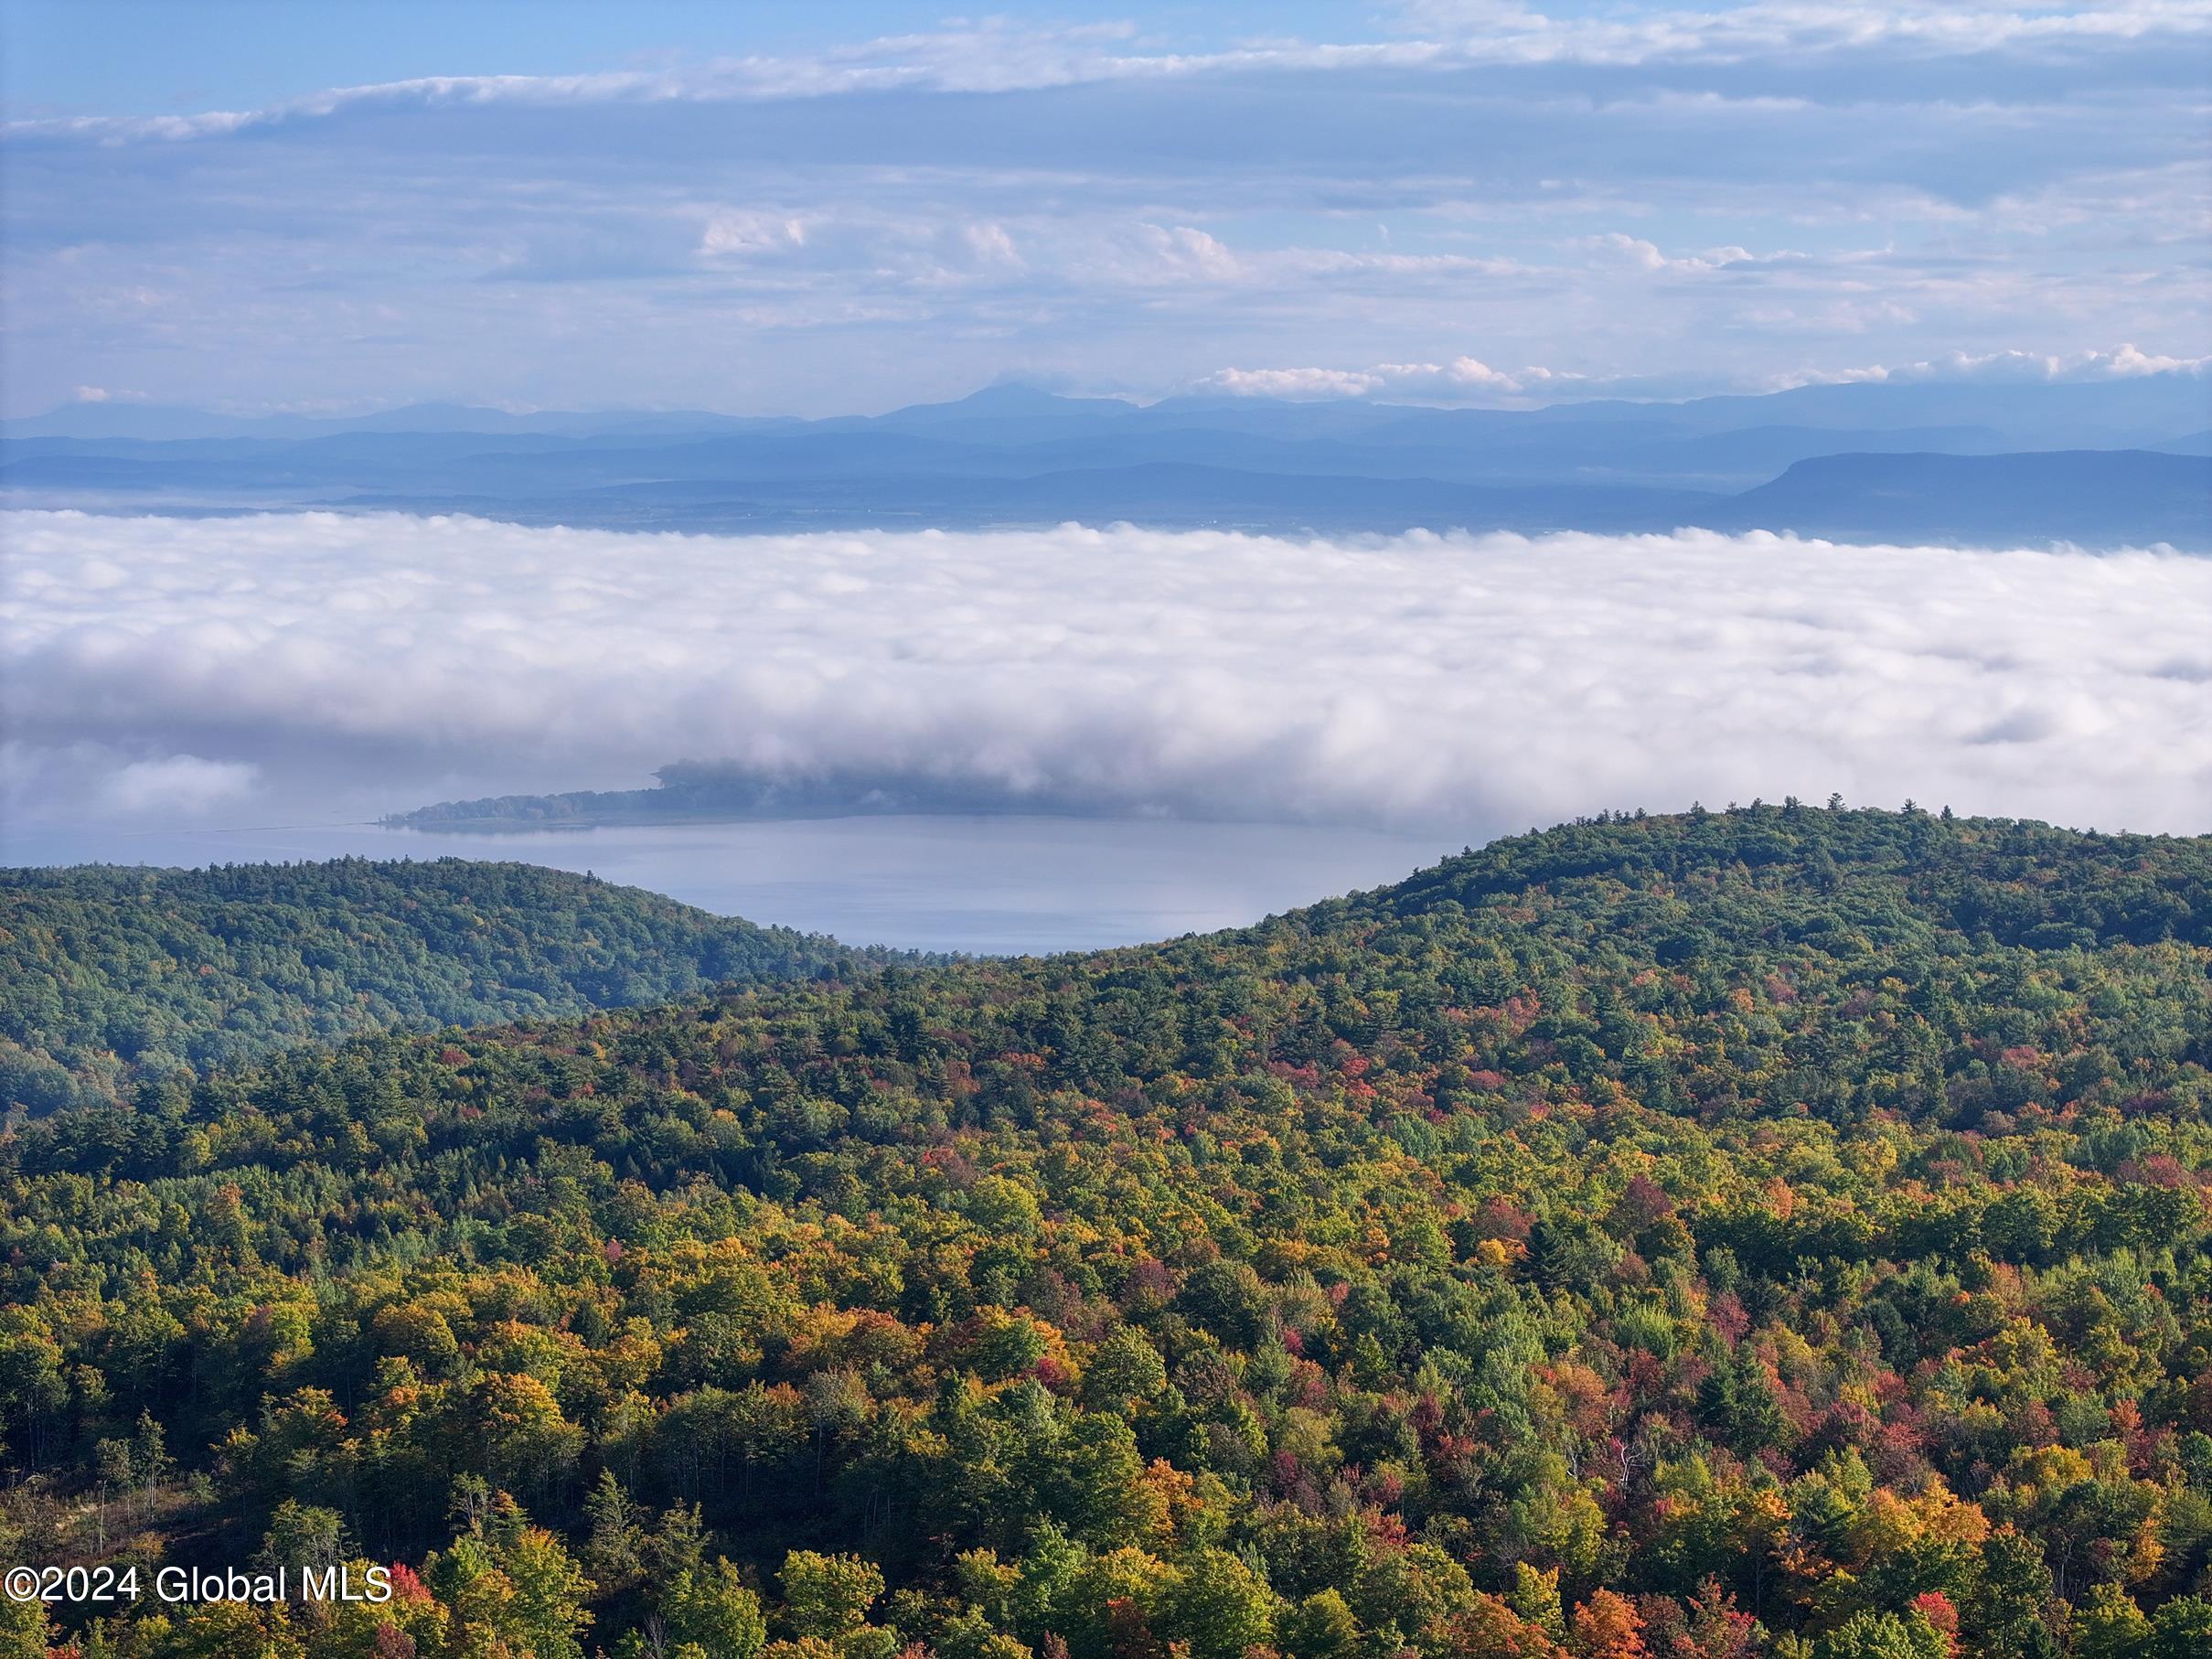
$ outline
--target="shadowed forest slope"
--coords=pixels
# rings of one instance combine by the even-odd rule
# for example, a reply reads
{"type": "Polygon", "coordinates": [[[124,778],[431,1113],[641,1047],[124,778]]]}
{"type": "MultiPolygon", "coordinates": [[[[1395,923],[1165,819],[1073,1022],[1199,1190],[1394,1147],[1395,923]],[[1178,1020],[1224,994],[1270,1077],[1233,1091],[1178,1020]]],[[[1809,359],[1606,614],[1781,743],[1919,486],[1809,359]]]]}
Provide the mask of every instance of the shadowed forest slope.
{"type": "Polygon", "coordinates": [[[718,983],[852,972],[896,955],[852,951],[828,939],[716,916],[650,893],[537,866],[445,859],[423,862],[352,860],[176,871],[110,866],[0,870],[0,1105],[49,1110],[85,1094],[105,1097],[165,1070],[237,1063],[294,1042],[335,1040],[386,1029],[423,1029],[581,1013],[593,1008],[667,1001],[718,983]]]}

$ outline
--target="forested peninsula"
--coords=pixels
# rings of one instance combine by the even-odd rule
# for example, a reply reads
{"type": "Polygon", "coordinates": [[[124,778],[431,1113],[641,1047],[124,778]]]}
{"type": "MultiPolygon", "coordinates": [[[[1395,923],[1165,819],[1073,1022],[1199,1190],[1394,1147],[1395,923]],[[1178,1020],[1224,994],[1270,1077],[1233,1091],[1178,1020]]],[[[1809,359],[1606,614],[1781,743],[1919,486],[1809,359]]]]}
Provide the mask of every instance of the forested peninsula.
{"type": "Polygon", "coordinates": [[[562,1020],[309,1047],[16,1121],[0,1139],[0,1557],[79,1564],[401,1563],[390,1603],[66,1608],[52,1632],[10,1603],[21,1652],[66,1639],[80,1655],[678,1655],[692,1659],[2172,1659],[2212,1652],[2212,843],[1786,803],[1665,818],[1622,814],[1487,845],[1409,879],[1236,931],[1109,953],[809,977],[562,1020]]]}

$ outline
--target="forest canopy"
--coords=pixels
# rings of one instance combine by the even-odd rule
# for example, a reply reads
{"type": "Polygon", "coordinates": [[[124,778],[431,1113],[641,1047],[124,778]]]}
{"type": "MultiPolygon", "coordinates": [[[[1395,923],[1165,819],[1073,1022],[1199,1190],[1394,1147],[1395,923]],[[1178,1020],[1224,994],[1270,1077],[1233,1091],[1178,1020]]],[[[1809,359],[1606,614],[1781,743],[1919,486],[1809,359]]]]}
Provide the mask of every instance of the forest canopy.
{"type": "Polygon", "coordinates": [[[82,1654],[674,1654],[745,1659],[2180,1659],[2212,1650],[2212,843],[1787,804],[1667,818],[1616,815],[1472,851],[1405,882],[1232,932],[1093,956],[942,965],[692,995],[660,1008],[300,1050],[17,1121],[0,1141],[0,1556],[60,1563],[400,1562],[387,1606],[59,1608],[53,1633],[14,1607],[26,1651],[66,1630],[82,1654]]]}
{"type": "Polygon", "coordinates": [[[460,860],[376,861],[355,858],[320,863],[235,865],[188,870],[103,866],[0,871],[0,1109],[48,1110],[80,1097],[112,1097],[144,1077],[234,1064],[301,1041],[332,1041],[387,1029],[422,1030],[582,1013],[594,1008],[662,1001],[724,982],[861,971],[896,954],[850,950],[827,938],[715,916],[651,893],[534,865],[460,860]]]}

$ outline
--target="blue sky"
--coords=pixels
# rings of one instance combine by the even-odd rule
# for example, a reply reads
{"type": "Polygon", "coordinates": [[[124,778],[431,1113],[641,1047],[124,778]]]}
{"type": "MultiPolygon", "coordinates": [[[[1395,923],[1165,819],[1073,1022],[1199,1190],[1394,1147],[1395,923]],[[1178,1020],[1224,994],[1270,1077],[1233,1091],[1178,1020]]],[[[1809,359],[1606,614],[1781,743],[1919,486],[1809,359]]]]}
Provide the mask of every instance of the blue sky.
{"type": "Polygon", "coordinates": [[[1663,396],[1857,375],[2111,375],[2193,361],[2207,353],[2212,4],[2199,0],[2046,5],[2025,0],[1773,0],[1733,8],[1509,3],[1019,7],[978,21],[914,5],[476,5],[15,0],[5,15],[5,412],[20,413],[85,397],[334,412],[436,398],[531,407],[648,406],[826,413],[958,394],[1000,378],[1149,397],[1195,389],[1512,403],[1614,392],[1663,396]]]}

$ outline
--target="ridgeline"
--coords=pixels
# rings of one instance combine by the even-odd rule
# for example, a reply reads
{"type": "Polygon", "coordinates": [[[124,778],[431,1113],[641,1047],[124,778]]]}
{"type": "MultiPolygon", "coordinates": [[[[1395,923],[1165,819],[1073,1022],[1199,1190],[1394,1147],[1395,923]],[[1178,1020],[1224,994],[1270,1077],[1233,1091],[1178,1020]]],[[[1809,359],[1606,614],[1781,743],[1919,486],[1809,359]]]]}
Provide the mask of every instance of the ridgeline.
{"type": "Polygon", "coordinates": [[[1410,879],[1234,932],[1095,955],[898,969],[458,1035],[376,1037],[44,1116],[0,1138],[0,1420],[8,1467],[0,1542],[48,1560],[403,1560],[403,1595],[386,1607],[219,1608],[110,1618],[100,1653],[613,1654],[891,1659],[918,1643],[950,1659],[1390,1659],[2181,1658],[2212,1645],[2212,843],[1789,805],[1681,817],[1614,817],[1492,844],[1410,879]]]}

